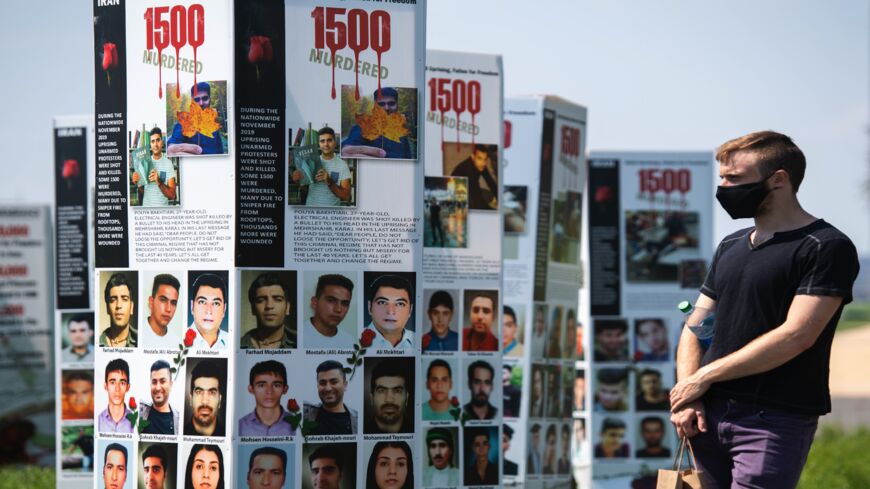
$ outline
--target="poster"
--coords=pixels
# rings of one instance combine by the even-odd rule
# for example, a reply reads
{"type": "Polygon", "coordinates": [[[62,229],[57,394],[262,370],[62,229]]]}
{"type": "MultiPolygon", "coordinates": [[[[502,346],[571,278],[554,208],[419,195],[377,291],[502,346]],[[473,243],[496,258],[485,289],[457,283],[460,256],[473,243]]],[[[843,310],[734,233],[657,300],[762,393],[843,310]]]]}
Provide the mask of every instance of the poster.
{"type": "Polygon", "coordinates": [[[422,487],[502,486],[504,435],[500,426],[505,413],[502,403],[500,320],[502,316],[501,249],[503,154],[503,74],[501,56],[429,50],[426,61],[425,124],[425,190],[417,199],[423,204],[423,300],[420,309],[423,314],[423,367],[420,372],[422,417],[422,487]]]}
{"type": "Polygon", "coordinates": [[[514,474],[505,474],[506,484],[523,484],[527,487],[568,487],[573,473],[572,460],[576,459],[574,439],[581,433],[589,413],[582,404],[584,390],[578,380],[575,362],[582,354],[579,291],[582,281],[583,260],[580,251],[583,218],[582,207],[586,179],[585,144],[587,129],[587,109],[554,96],[508,98],[505,105],[505,125],[510,134],[505,152],[504,227],[504,301],[503,335],[506,339],[503,366],[506,416],[510,406],[513,416],[506,417],[504,430],[512,432],[510,447],[505,454],[505,467],[510,462],[514,474]]]}
{"type": "Polygon", "coordinates": [[[589,334],[584,381],[590,394],[586,399],[594,413],[587,427],[588,445],[582,461],[592,464],[592,486],[601,488],[644,487],[655,487],[656,470],[670,465],[678,444],[669,420],[669,390],[675,383],[675,352],[684,318],[676,306],[682,300],[694,301],[712,257],[713,154],[700,152],[592,152],[589,163],[588,221],[589,277],[588,288],[589,334]]]}
{"type": "Polygon", "coordinates": [[[54,322],[50,313],[54,308],[51,279],[52,269],[51,237],[49,208],[38,206],[7,206],[0,207],[0,387],[0,397],[4,400],[0,409],[0,422],[4,435],[4,451],[9,463],[53,465],[55,452],[55,415],[53,361],[51,356],[54,322]]]}

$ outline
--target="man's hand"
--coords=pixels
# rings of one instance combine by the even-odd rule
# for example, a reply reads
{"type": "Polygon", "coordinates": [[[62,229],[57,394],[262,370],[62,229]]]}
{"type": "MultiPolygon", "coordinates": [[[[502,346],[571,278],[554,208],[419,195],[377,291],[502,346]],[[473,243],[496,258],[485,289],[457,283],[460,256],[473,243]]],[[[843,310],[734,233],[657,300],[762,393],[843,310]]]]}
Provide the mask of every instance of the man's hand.
{"type": "Polygon", "coordinates": [[[386,151],[380,148],[373,147],[362,145],[356,145],[354,146],[343,146],[341,149],[341,157],[360,158],[364,158],[368,157],[373,158],[386,158],[386,151]]]}
{"type": "Polygon", "coordinates": [[[694,374],[683,380],[678,382],[670,391],[671,412],[675,413],[690,403],[700,398],[709,388],[710,384],[702,379],[701,369],[694,374]]]}
{"type": "Polygon", "coordinates": [[[328,172],[324,169],[320,169],[315,175],[315,181],[318,182],[323,182],[327,184],[328,186],[329,182],[329,176],[328,172]]]}
{"type": "Polygon", "coordinates": [[[159,178],[159,174],[156,169],[151,169],[150,174],[149,172],[148,178],[149,182],[157,183],[161,183],[159,178]]]}
{"type": "Polygon", "coordinates": [[[198,155],[202,154],[202,148],[198,145],[190,143],[176,143],[168,146],[167,150],[167,154],[171,156],[182,155],[198,155]]]}
{"type": "Polygon", "coordinates": [[[131,179],[134,184],[138,184],[140,177],[137,171],[134,171],[132,175],[131,179]]]}
{"type": "Polygon", "coordinates": [[[301,170],[297,169],[293,171],[292,176],[294,183],[297,183],[302,180],[303,176],[303,174],[301,170]]]}
{"type": "Polygon", "coordinates": [[[684,436],[691,437],[695,436],[700,432],[707,432],[704,404],[700,401],[695,401],[687,404],[681,409],[672,411],[671,421],[675,427],[680,438],[684,436]]]}

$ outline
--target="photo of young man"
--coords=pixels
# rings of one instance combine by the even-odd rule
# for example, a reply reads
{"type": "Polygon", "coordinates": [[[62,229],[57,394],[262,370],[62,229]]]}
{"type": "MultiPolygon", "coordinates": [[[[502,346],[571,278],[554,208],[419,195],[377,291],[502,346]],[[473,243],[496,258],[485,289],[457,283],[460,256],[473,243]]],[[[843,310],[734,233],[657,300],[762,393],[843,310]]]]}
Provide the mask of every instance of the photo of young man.
{"type": "Polygon", "coordinates": [[[93,326],[93,313],[62,314],[62,322],[66,324],[66,331],[68,339],[68,345],[63,348],[61,352],[61,360],[65,363],[93,363],[94,359],[93,348],[94,327],[93,326]]]}
{"type": "Polygon", "coordinates": [[[637,450],[634,455],[638,458],[671,458],[671,450],[663,444],[665,437],[665,423],[662,418],[655,416],[646,416],[640,420],[640,437],[643,442],[643,447],[637,450]]]}
{"type": "Polygon", "coordinates": [[[457,458],[458,454],[455,449],[457,436],[457,428],[434,427],[427,430],[425,440],[428,457],[428,462],[423,469],[423,487],[450,487],[459,485],[459,471],[457,458]]]}
{"type": "Polygon", "coordinates": [[[147,299],[149,314],[145,326],[141,332],[141,343],[143,347],[171,349],[178,349],[180,339],[177,331],[174,335],[170,330],[170,326],[176,314],[181,286],[179,281],[174,275],[166,273],[154,276],[150,295],[147,299]]]}
{"type": "Polygon", "coordinates": [[[429,400],[422,404],[422,412],[423,420],[434,421],[454,421],[454,417],[450,413],[453,383],[452,378],[452,369],[450,363],[444,359],[438,358],[429,362],[426,372],[426,388],[429,393],[429,400]]]}
{"type": "Polygon", "coordinates": [[[493,332],[493,327],[496,323],[497,315],[498,300],[496,291],[465,290],[465,298],[467,327],[463,329],[463,351],[498,351],[498,340],[493,332]]]}
{"type": "MultiPolygon", "coordinates": [[[[115,272],[109,275],[104,287],[104,298],[109,325],[102,331],[99,340],[100,347],[136,347],[138,333],[136,327],[136,316],[135,311],[137,272],[133,271],[126,272],[115,272]]],[[[100,277],[107,276],[108,272],[102,272],[100,277]]]]}
{"type": "Polygon", "coordinates": [[[140,469],[143,477],[139,479],[139,489],[171,489],[175,487],[175,481],[176,469],[175,465],[177,445],[173,444],[151,443],[140,443],[140,453],[142,463],[140,469]]]}
{"type": "MultiPolygon", "coordinates": [[[[519,377],[515,386],[513,373],[514,369],[513,365],[509,364],[502,364],[502,380],[503,416],[514,418],[519,417],[522,397],[522,391],[521,389],[522,381],[519,377]]],[[[522,368],[517,368],[518,374],[521,375],[522,368]]]]}
{"type": "Polygon", "coordinates": [[[364,432],[368,434],[391,433],[412,433],[414,429],[413,417],[414,397],[414,357],[365,357],[364,362],[366,373],[368,391],[366,396],[364,432]]]}
{"type": "Polygon", "coordinates": [[[444,290],[437,290],[429,296],[427,315],[430,325],[430,330],[422,336],[423,352],[442,351],[457,351],[459,335],[455,330],[454,319],[454,301],[451,292],[444,290]]]}
{"type": "Polygon", "coordinates": [[[303,467],[302,488],[307,489],[356,489],[356,443],[326,443],[324,444],[305,444],[303,451],[303,467]]]}
{"type": "MultiPolygon", "coordinates": [[[[223,140],[227,131],[224,118],[219,116],[226,108],[226,81],[215,81],[211,82],[201,81],[190,87],[189,111],[180,113],[192,118],[194,113],[201,112],[207,117],[211,114],[218,128],[208,135],[198,132],[187,136],[180,121],[175,122],[177,116],[174,110],[170,112],[173,99],[177,101],[175,94],[176,89],[175,84],[167,84],[167,113],[173,115],[168,118],[167,127],[173,126],[172,132],[167,141],[167,155],[175,156],[218,155],[229,154],[223,140]],[[223,96],[213,97],[213,85],[223,96]]],[[[186,102],[182,99],[181,106],[186,102]]]]}
{"type": "Polygon", "coordinates": [[[492,443],[498,432],[498,427],[476,427],[464,429],[465,459],[464,484],[469,486],[488,485],[494,485],[498,483],[499,475],[499,468],[497,464],[499,459],[499,444],[492,443]]]}
{"type": "Polygon", "coordinates": [[[323,127],[318,132],[318,142],[320,150],[319,160],[312,169],[302,161],[290,175],[293,182],[308,189],[305,206],[339,206],[350,200],[352,195],[351,182],[351,173],[347,163],[336,154],[337,141],[335,131],[329,127],[323,127]]]}
{"type": "Polygon", "coordinates": [[[663,410],[670,411],[670,403],[669,390],[663,387],[662,373],[655,369],[647,368],[637,374],[637,381],[636,410],[643,411],[663,410]]]}
{"type": "Polygon", "coordinates": [[[306,348],[341,349],[351,349],[356,337],[348,333],[346,329],[356,330],[356,325],[346,325],[342,327],[347,315],[351,311],[351,318],[356,316],[352,314],[354,282],[343,274],[324,274],[317,277],[314,293],[309,301],[312,314],[305,322],[304,331],[304,344],[306,348]]]}
{"type": "Polygon", "coordinates": [[[356,434],[358,430],[358,415],[357,411],[347,406],[344,401],[348,383],[344,369],[344,365],[334,360],[328,360],[319,364],[316,369],[316,375],[317,391],[320,402],[314,403],[304,402],[303,417],[304,421],[313,421],[318,424],[308,433],[312,435],[333,435],[356,434]]]}
{"type": "Polygon", "coordinates": [[[604,418],[601,426],[599,443],[594,446],[594,456],[597,458],[624,458],[629,457],[630,449],[629,445],[624,442],[626,429],[625,422],[618,418],[604,418]]]}
{"type": "Polygon", "coordinates": [[[372,342],[371,349],[397,349],[410,350],[415,348],[414,323],[413,319],[414,291],[412,279],[413,274],[400,275],[396,274],[385,274],[366,272],[364,277],[369,285],[367,292],[367,311],[371,321],[365,329],[373,332],[375,336],[372,342]]]}
{"type": "Polygon", "coordinates": [[[443,158],[444,174],[456,177],[465,177],[468,181],[468,204],[470,210],[497,210],[499,197],[498,178],[498,146],[489,144],[473,144],[463,143],[449,148],[445,147],[443,158]]]}
{"type": "Polygon", "coordinates": [[[635,331],[636,345],[634,357],[635,361],[667,361],[669,358],[669,351],[670,349],[667,329],[663,320],[656,318],[647,318],[635,320],[635,331]]]}
{"type": "Polygon", "coordinates": [[[522,331],[520,330],[517,315],[515,311],[511,306],[503,305],[502,326],[502,344],[504,357],[522,357],[524,350],[522,342],[522,331]]]}
{"type": "Polygon", "coordinates": [[[176,165],[164,153],[164,143],[162,130],[158,127],[153,127],[146,135],[140,135],[148,138],[150,155],[144,155],[144,161],[138,161],[134,160],[131,180],[133,184],[143,189],[139,192],[142,196],[141,207],[164,207],[169,206],[171,201],[177,204],[177,176],[176,165]]]}
{"type": "Polygon", "coordinates": [[[625,320],[596,319],[594,323],[594,361],[629,361],[627,336],[628,326],[625,320]]]}
{"type": "Polygon", "coordinates": [[[93,424],[83,426],[63,426],[61,429],[61,436],[62,440],[61,449],[63,455],[62,468],[62,472],[85,473],[90,474],[93,470],[95,447],[93,424]]]}
{"type": "Polygon", "coordinates": [[[597,373],[597,383],[595,393],[595,402],[594,409],[596,412],[607,411],[611,412],[626,411],[628,408],[627,400],[628,392],[628,375],[626,369],[600,369],[597,373]]]}
{"type": "Polygon", "coordinates": [[[225,436],[225,422],[223,414],[223,399],[226,386],[226,359],[188,359],[187,372],[189,391],[188,404],[185,411],[186,417],[183,434],[190,436],[205,436],[220,437],[225,436]]]}
{"type": "Polygon", "coordinates": [[[105,368],[105,378],[104,385],[108,398],[108,406],[98,415],[98,430],[103,433],[132,433],[133,429],[131,422],[126,416],[133,412],[127,407],[126,396],[130,388],[129,377],[130,373],[129,366],[125,360],[118,358],[108,362],[105,368]]]}
{"type": "Polygon", "coordinates": [[[227,272],[195,272],[191,271],[188,278],[192,284],[189,291],[191,323],[187,331],[194,331],[195,337],[191,349],[197,349],[212,350],[223,349],[228,346],[229,338],[225,317],[227,310],[227,272]]]}
{"type": "Polygon", "coordinates": [[[84,419],[93,420],[94,406],[94,381],[92,371],[88,370],[64,370],[62,373],[61,420],[84,419]]]}
{"type": "Polygon", "coordinates": [[[518,464],[512,461],[507,458],[507,453],[510,449],[512,439],[514,434],[514,429],[510,426],[504,423],[503,427],[502,438],[502,452],[504,456],[503,461],[503,475],[507,475],[518,476],[518,464]]]}
{"type": "Polygon", "coordinates": [[[102,457],[102,489],[127,489],[128,463],[128,456],[129,450],[126,443],[114,442],[105,445],[102,457]]]}
{"type": "Polygon", "coordinates": [[[489,420],[494,419],[497,415],[497,408],[489,402],[494,386],[494,368],[487,362],[483,360],[476,360],[468,365],[467,369],[468,377],[468,386],[471,396],[470,401],[463,406],[463,413],[469,416],[471,420],[489,420]]]}
{"type": "Polygon", "coordinates": [[[288,477],[288,455],[285,450],[272,446],[261,446],[254,449],[248,457],[242,457],[242,462],[247,458],[248,468],[245,474],[245,482],[248,489],[283,489],[288,479],[292,481],[293,466],[290,466],[290,477],[288,477]]]}
{"type": "Polygon", "coordinates": [[[286,419],[289,415],[282,404],[282,398],[288,391],[286,366],[275,360],[266,360],[255,364],[250,370],[249,377],[248,392],[254,396],[255,406],[251,412],[241,417],[238,422],[238,431],[240,436],[257,436],[261,437],[278,436],[291,436],[295,434],[295,430],[286,419]]]}
{"type": "MultiPolygon", "coordinates": [[[[376,158],[399,159],[416,159],[416,152],[412,149],[411,138],[416,142],[416,125],[410,127],[410,121],[416,121],[416,89],[412,88],[384,87],[374,90],[371,98],[359,95],[355,96],[355,86],[342,86],[342,102],[341,106],[344,111],[353,106],[374,102],[368,116],[377,111],[382,112],[388,119],[393,117],[400,118],[405,131],[398,141],[388,138],[383,135],[376,135],[370,140],[359,124],[344,125],[342,130],[346,137],[341,144],[341,156],[347,158],[376,158]],[[407,114],[403,113],[400,107],[406,107],[407,114]],[[349,103],[352,99],[356,99],[352,105],[349,103]]],[[[352,110],[352,114],[357,114],[363,111],[352,110]]],[[[354,116],[347,119],[353,121],[354,116]]]]}
{"type": "Polygon", "coordinates": [[[171,435],[177,434],[177,429],[180,425],[180,411],[170,405],[169,398],[173,385],[173,377],[170,364],[164,360],[157,360],[150,366],[150,391],[151,399],[150,403],[143,401],[139,403],[139,415],[141,419],[148,421],[148,425],[143,429],[141,433],[171,435]]]}
{"type": "MultiPolygon", "coordinates": [[[[255,326],[242,335],[239,348],[286,349],[297,348],[297,334],[294,307],[293,303],[296,297],[296,273],[292,271],[261,272],[252,280],[248,290],[248,298],[251,314],[255,321],[255,326]]],[[[255,272],[245,270],[241,273],[243,283],[255,272]]]]}

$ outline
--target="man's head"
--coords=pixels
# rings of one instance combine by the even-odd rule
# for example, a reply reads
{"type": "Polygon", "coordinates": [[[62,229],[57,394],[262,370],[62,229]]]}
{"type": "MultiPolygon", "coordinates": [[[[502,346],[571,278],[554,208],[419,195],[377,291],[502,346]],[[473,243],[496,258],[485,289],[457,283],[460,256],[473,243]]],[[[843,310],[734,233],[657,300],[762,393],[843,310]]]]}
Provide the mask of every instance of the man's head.
{"type": "Polygon", "coordinates": [[[212,273],[204,273],[199,275],[191,288],[191,302],[190,309],[192,313],[195,326],[201,335],[218,333],[226,311],[226,285],[222,278],[212,273]]]}
{"type": "Polygon", "coordinates": [[[625,423],[621,420],[613,418],[605,418],[603,422],[600,434],[601,440],[601,446],[605,453],[614,453],[622,446],[625,434],[625,423]]]}
{"type": "Polygon", "coordinates": [[[597,320],[595,323],[595,339],[597,347],[608,357],[615,357],[624,356],[626,352],[627,340],[627,322],[620,320],[597,320]]]}
{"type": "Polygon", "coordinates": [[[291,311],[291,301],[290,292],[279,276],[273,273],[263,273],[256,277],[248,289],[248,297],[251,308],[251,313],[256,317],[258,329],[262,329],[271,332],[284,327],[284,323],[291,311]]]}
{"type": "Polygon", "coordinates": [[[92,317],[88,314],[74,314],[68,321],[68,331],[70,343],[72,348],[84,348],[88,345],[92,344],[94,332],[92,325],[92,317]]]}
{"type": "Polygon", "coordinates": [[[435,359],[429,365],[427,369],[426,386],[430,393],[430,400],[437,402],[444,402],[448,400],[452,386],[452,371],[450,366],[444,359],[435,359]]]}
{"type": "Polygon", "coordinates": [[[118,443],[112,443],[107,445],[104,454],[103,478],[105,489],[120,489],[124,486],[127,475],[127,459],[128,453],[126,447],[118,443]]]}
{"type": "Polygon", "coordinates": [[[514,431],[509,425],[505,424],[503,425],[502,440],[502,454],[505,455],[510,448],[510,444],[513,436],[514,431]]]}
{"type": "Polygon", "coordinates": [[[502,337],[503,345],[506,346],[513,342],[516,337],[518,328],[516,314],[512,307],[505,305],[503,308],[503,313],[502,322],[503,320],[502,337]]]}
{"type": "Polygon", "coordinates": [[[373,97],[378,106],[385,110],[388,114],[392,114],[398,112],[398,92],[395,88],[389,87],[384,87],[379,90],[381,91],[376,90],[373,95],[373,97]]]}
{"type": "Polygon", "coordinates": [[[318,140],[319,146],[322,156],[329,158],[332,157],[335,151],[336,142],[335,137],[335,131],[331,128],[327,126],[318,131],[318,140]]]}
{"type": "Polygon", "coordinates": [[[173,382],[170,364],[164,360],[157,360],[150,366],[150,389],[151,397],[153,402],[154,408],[161,408],[168,404],[173,382]]]}
{"type": "Polygon", "coordinates": [[[91,417],[93,414],[93,398],[94,380],[92,375],[89,371],[79,370],[75,370],[64,374],[63,395],[69,412],[73,417],[78,418],[91,417]]]}
{"type": "Polygon", "coordinates": [[[661,446],[664,437],[665,429],[664,421],[661,418],[653,416],[643,417],[640,424],[641,432],[641,436],[645,443],[647,448],[656,448],[661,446]]]}
{"type": "Polygon", "coordinates": [[[503,364],[502,369],[502,382],[504,386],[510,385],[513,373],[513,369],[511,365],[507,364],[503,364]]]}
{"type": "Polygon", "coordinates": [[[151,312],[150,319],[159,326],[163,328],[167,327],[173,318],[176,311],[179,297],[180,284],[177,278],[170,274],[159,274],[154,277],[151,296],[148,299],[148,305],[151,312]]]}
{"type": "Polygon", "coordinates": [[[545,440],[545,460],[550,460],[555,457],[556,451],[557,433],[556,424],[551,424],[547,429],[545,440]]]}
{"type": "Polygon", "coordinates": [[[433,293],[429,301],[429,305],[427,313],[430,321],[432,332],[437,336],[441,338],[445,337],[448,333],[454,312],[454,305],[452,296],[446,291],[440,290],[433,293]]]}
{"type": "Polygon", "coordinates": [[[600,369],[597,376],[598,384],[596,391],[596,399],[603,409],[610,411],[624,409],[624,400],[626,395],[627,381],[627,374],[625,370],[617,369],[600,369]]]}
{"type": "Polygon", "coordinates": [[[488,456],[490,448],[489,433],[487,429],[483,428],[465,428],[468,430],[468,434],[466,435],[471,442],[471,447],[476,459],[481,460],[488,459],[488,456]]]}
{"type": "Polygon", "coordinates": [[[568,425],[562,425],[560,432],[561,434],[561,452],[563,457],[567,457],[570,447],[570,429],[568,425]]]}
{"type": "Polygon", "coordinates": [[[342,406],[344,397],[348,384],[342,364],[334,360],[327,360],[318,365],[316,369],[317,385],[318,395],[324,407],[332,409],[342,406]]]}
{"type": "Polygon", "coordinates": [[[574,409],[581,411],[584,409],[585,389],[586,389],[585,372],[583,371],[578,371],[574,379],[574,409]]]}
{"type": "Polygon", "coordinates": [[[643,396],[647,398],[657,397],[662,391],[662,376],[659,371],[651,369],[645,369],[638,374],[638,389],[643,396]]]}
{"type": "Polygon", "coordinates": [[[664,324],[661,319],[642,319],[637,321],[636,326],[638,340],[646,345],[651,353],[663,353],[668,351],[668,343],[667,332],[664,324]]]}
{"type": "Polygon", "coordinates": [[[439,470],[454,466],[453,461],[454,447],[453,438],[450,432],[447,428],[432,428],[427,431],[426,438],[429,460],[429,465],[439,470]]]}
{"type": "Polygon", "coordinates": [[[348,312],[350,307],[354,285],[352,281],[343,275],[335,274],[326,274],[319,277],[317,283],[315,294],[311,299],[311,306],[313,313],[313,319],[315,323],[336,329],[348,312]]]}
{"type": "Polygon", "coordinates": [[[286,478],[287,458],[286,452],[280,449],[269,446],[256,448],[249,457],[249,466],[247,474],[247,484],[249,489],[279,489],[283,487],[286,478]]]}
{"type": "Polygon", "coordinates": [[[540,437],[541,425],[535,422],[530,429],[531,443],[530,447],[537,451],[540,444],[540,437]]]}
{"type": "Polygon", "coordinates": [[[488,405],[490,395],[493,389],[494,371],[493,367],[485,361],[481,360],[477,360],[468,365],[468,379],[469,389],[471,390],[472,398],[471,402],[473,406],[482,407],[488,405]]]}
{"type": "Polygon", "coordinates": [[[164,145],[162,132],[159,127],[153,127],[149,133],[149,141],[151,153],[156,157],[159,157],[163,152],[163,147],[164,145]]]}
{"type": "Polygon", "coordinates": [[[143,475],[146,489],[164,489],[167,474],[170,470],[169,461],[169,457],[164,448],[157,444],[152,444],[145,449],[142,453],[143,475]]]}
{"type": "Polygon", "coordinates": [[[402,423],[408,404],[410,386],[407,380],[404,363],[400,363],[386,359],[379,362],[373,370],[370,382],[374,421],[382,430],[391,429],[402,423]]]}
{"type": "Polygon", "coordinates": [[[475,292],[471,299],[469,315],[471,329],[475,334],[484,335],[491,332],[492,325],[495,320],[495,313],[497,302],[491,293],[484,292],[475,292]]]}
{"type": "Polygon", "coordinates": [[[129,367],[126,361],[120,358],[109,361],[105,369],[105,380],[104,387],[107,392],[109,405],[120,406],[124,405],[124,399],[130,387],[129,380],[129,367]]]}
{"type": "Polygon", "coordinates": [[[484,171],[490,162],[490,154],[487,148],[481,145],[475,144],[472,153],[472,161],[476,169],[480,172],[484,171]]]}
{"type": "Polygon", "coordinates": [[[341,481],[343,465],[344,464],[340,451],[329,444],[324,444],[314,450],[308,458],[312,481],[312,485],[314,489],[338,489],[341,481]]]}
{"type": "Polygon", "coordinates": [[[200,432],[216,425],[218,413],[222,402],[221,375],[221,367],[217,362],[210,360],[201,360],[193,369],[191,373],[190,390],[190,403],[194,428],[200,432]]]}
{"type": "Polygon", "coordinates": [[[256,364],[250,369],[249,378],[248,392],[254,395],[256,408],[281,408],[281,397],[288,392],[286,367],[283,364],[275,360],[266,360],[256,364]]]}
{"type": "Polygon", "coordinates": [[[193,102],[197,103],[202,110],[209,108],[211,100],[210,95],[211,88],[208,82],[200,82],[192,86],[191,91],[191,95],[193,102]]]}
{"type": "Polygon", "coordinates": [[[401,333],[404,329],[413,309],[413,289],[410,282],[404,278],[396,275],[382,275],[375,279],[369,288],[368,310],[374,325],[383,335],[401,333]]]}
{"type": "Polygon", "coordinates": [[[114,273],[110,277],[106,284],[104,291],[104,298],[106,305],[106,310],[112,325],[119,328],[126,328],[129,323],[135,307],[135,291],[129,282],[126,273],[114,273]]]}

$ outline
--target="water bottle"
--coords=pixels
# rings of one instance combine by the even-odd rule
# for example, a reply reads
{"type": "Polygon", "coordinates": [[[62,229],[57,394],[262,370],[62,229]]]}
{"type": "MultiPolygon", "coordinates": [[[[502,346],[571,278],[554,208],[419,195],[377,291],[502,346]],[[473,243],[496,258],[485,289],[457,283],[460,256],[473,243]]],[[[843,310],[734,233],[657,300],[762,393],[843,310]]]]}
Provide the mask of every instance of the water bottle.
{"type": "Polygon", "coordinates": [[[689,301],[683,301],[678,304],[678,308],[686,317],[686,323],[689,329],[698,339],[702,347],[706,350],[710,346],[715,330],[715,312],[700,307],[705,314],[704,318],[696,325],[689,324],[688,320],[690,315],[694,312],[695,308],[689,301]]]}

